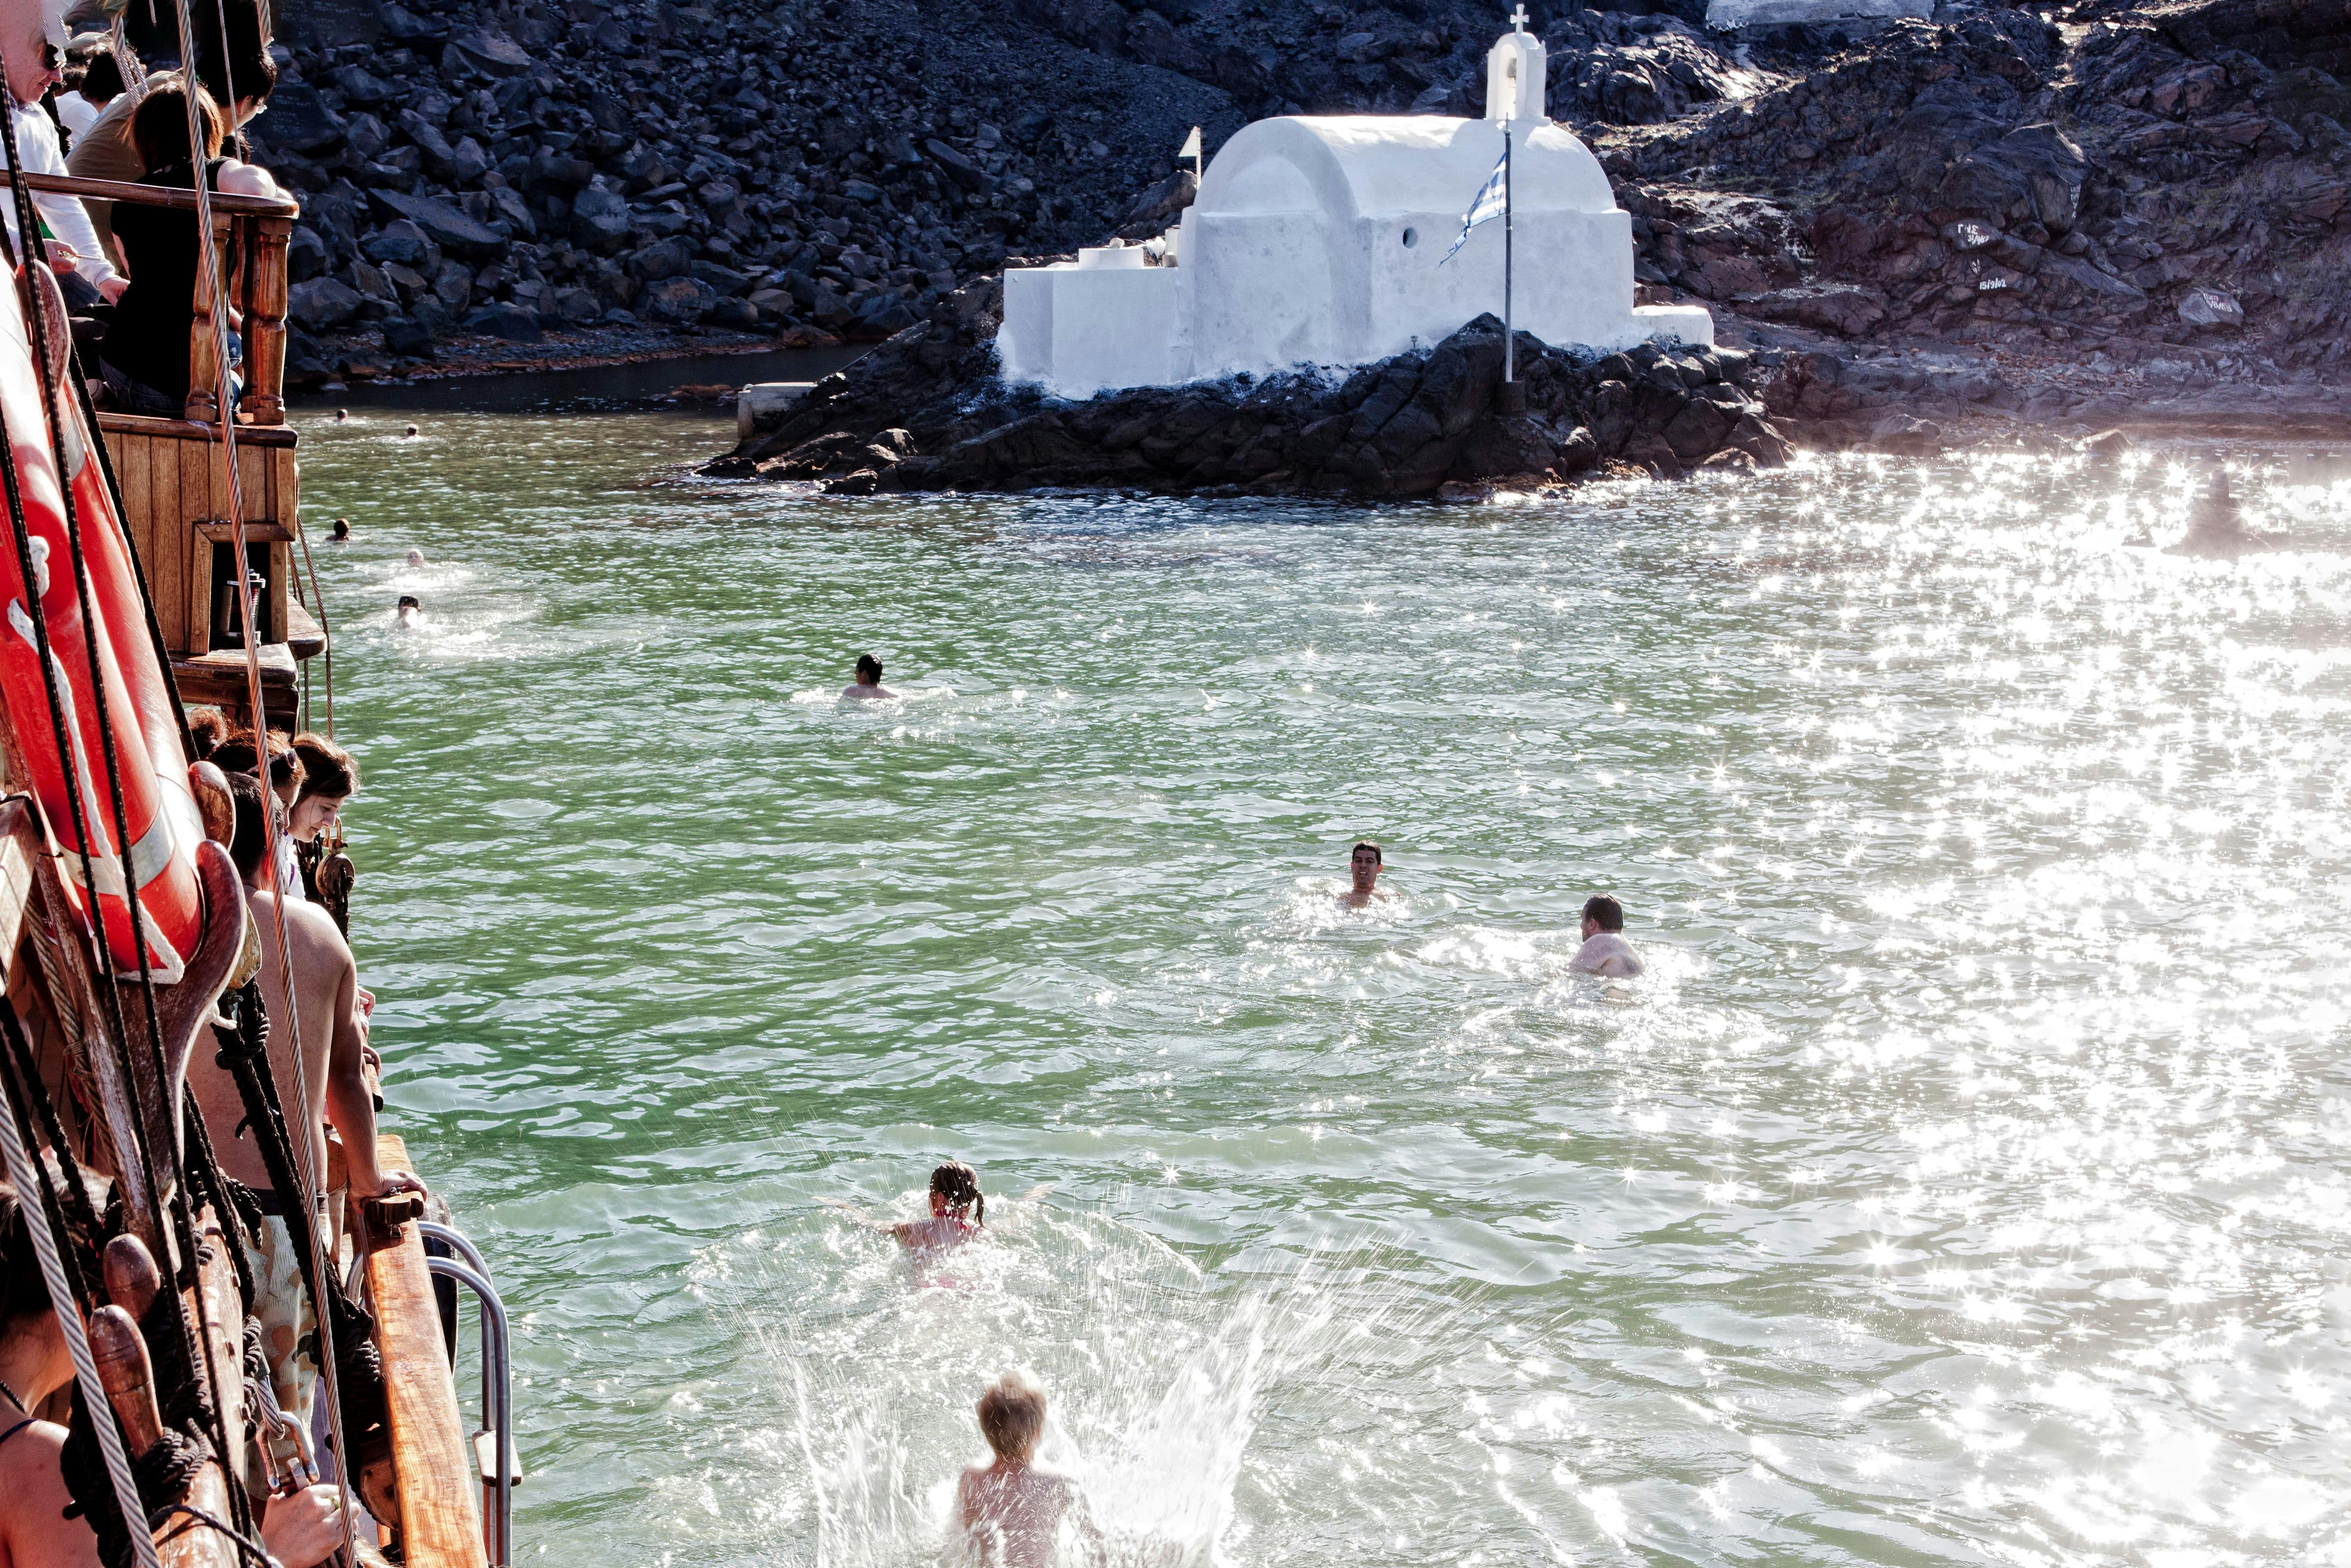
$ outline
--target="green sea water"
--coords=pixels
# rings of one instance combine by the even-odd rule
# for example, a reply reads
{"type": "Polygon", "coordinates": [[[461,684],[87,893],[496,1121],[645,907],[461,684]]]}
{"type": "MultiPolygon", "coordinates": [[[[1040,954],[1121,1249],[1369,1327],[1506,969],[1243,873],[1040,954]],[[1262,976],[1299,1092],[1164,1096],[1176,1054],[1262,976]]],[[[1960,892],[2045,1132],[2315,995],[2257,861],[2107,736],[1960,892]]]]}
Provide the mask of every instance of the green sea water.
{"type": "Polygon", "coordinates": [[[2051,457],[1817,461],[1749,483],[1600,486],[1523,506],[1440,508],[1100,497],[842,501],[691,477],[726,427],[671,414],[375,411],[304,422],[306,518],[350,517],[354,540],[315,549],[336,635],[336,730],[357,752],[355,944],[388,1066],[389,1120],[491,1259],[517,1326],[520,1563],[902,1564],[939,1562],[950,1478],[980,1452],[971,1402],[998,1372],[1027,1367],[1052,1396],[1047,1459],[1076,1476],[1123,1563],[2210,1564],[2351,1563],[2350,1265],[2351,464],[2340,449],[2153,448],[2110,467],[2051,457]],[[2177,535],[2204,463],[2229,459],[2252,516],[2315,548],[2217,564],[2129,546],[2177,535]],[[914,1217],[932,1163],[972,1161],[990,1195],[985,1241],[915,1264],[860,1221],[914,1217]],[[1626,984],[1570,974],[1585,896],[1619,894],[1649,972],[1626,984]],[[1391,900],[1358,914],[1333,898],[1356,838],[1384,845],[1391,900]],[[838,702],[855,654],[872,650],[900,701],[838,702]]]}

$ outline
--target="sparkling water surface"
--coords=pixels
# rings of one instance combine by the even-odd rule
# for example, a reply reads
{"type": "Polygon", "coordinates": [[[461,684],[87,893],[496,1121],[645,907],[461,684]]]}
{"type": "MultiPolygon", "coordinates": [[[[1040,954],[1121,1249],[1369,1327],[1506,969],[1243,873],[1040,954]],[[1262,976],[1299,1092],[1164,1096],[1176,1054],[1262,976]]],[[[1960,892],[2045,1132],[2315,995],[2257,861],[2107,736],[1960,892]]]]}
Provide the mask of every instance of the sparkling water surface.
{"type": "Polygon", "coordinates": [[[2351,1564],[2347,960],[2351,936],[2351,455],[2342,448],[2151,447],[2111,466],[2049,456],[1817,462],[1748,483],[1596,486],[1538,505],[1452,508],[1087,498],[838,501],[689,476],[725,427],[674,415],[365,412],[304,425],[307,517],[350,517],[354,541],[316,548],[337,634],[337,729],[359,754],[357,946],[391,1076],[392,1121],[491,1258],[517,1324],[520,1559],[609,1565],[938,1563],[952,1475],[983,1452],[970,1409],[988,1379],[1025,1366],[1052,1396],[1047,1458],[1079,1478],[1121,1563],[2351,1564]],[[2226,456],[2252,517],[2311,547],[2225,564],[2130,547],[2179,533],[2193,474],[2226,456]],[[987,1240],[922,1264],[860,1222],[914,1217],[931,1164],[970,1159],[989,1190],[987,1240]],[[1570,976],[1582,900],[1618,893],[1650,972],[1627,984],[1570,976]],[[1353,840],[1385,845],[1392,901],[1358,914],[1334,901],[1353,840]],[[837,702],[862,651],[880,653],[899,702],[837,702]],[[400,592],[424,601],[423,630],[392,625],[400,592]]]}

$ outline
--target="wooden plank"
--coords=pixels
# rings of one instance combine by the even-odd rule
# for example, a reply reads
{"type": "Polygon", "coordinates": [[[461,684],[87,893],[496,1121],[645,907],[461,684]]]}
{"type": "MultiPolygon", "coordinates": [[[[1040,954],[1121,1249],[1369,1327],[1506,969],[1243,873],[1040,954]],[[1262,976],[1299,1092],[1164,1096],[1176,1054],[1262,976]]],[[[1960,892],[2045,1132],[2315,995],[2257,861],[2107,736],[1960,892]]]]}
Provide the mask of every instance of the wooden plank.
{"type": "Polygon", "coordinates": [[[139,436],[122,436],[111,440],[127,524],[149,579],[149,590],[167,650],[183,646],[185,612],[186,542],[172,530],[158,528],[152,485],[153,440],[139,436]]]}
{"type": "MultiPolygon", "coordinates": [[[[473,1454],[465,1432],[430,1275],[418,1230],[409,1223],[392,1239],[374,1239],[365,1267],[377,1325],[377,1343],[385,1372],[403,1560],[408,1568],[486,1568],[486,1561],[473,1454]]],[[[402,1141],[394,1135],[379,1135],[378,1162],[385,1169],[411,1169],[402,1141]]]]}
{"type": "Polygon", "coordinates": [[[287,647],[296,661],[306,660],[324,652],[327,641],[325,632],[306,607],[298,603],[289,603],[287,608],[287,647]]]}
{"type": "MultiPolygon", "coordinates": [[[[26,911],[34,896],[36,859],[44,848],[28,796],[13,795],[0,800],[0,964],[12,964],[19,951],[26,911]]],[[[15,977],[12,970],[5,978],[12,987],[15,977]]]]}
{"type": "MultiPolygon", "coordinates": [[[[178,419],[125,413],[118,411],[102,411],[99,415],[100,431],[110,437],[119,432],[166,437],[212,445],[219,443],[218,431],[208,425],[201,426],[178,419]]],[[[240,447],[290,448],[298,443],[298,432],[292,426],[246,426],[240,423],[237,438],[240,447]]]]}
{"type": "MultiPolygon", "coordinates": [[[[247,543],[288,543],[294,538],[293,529],[284,523],[249,518],[245,523],[245,537],[247,543]]],[[[234,528],[227,521],[199,521],[193,524],[193,533],[198,539],[211,543],[234,543],[235,536],[234,528]]],[[[249,503],[254,493],[248,489],[247,495],[249,503]]]]}
{"type": "MultiPolygon", "coordinates": [[[[193,190],[178,190],[139,183],[27,172],[24,179],[29,189],[136,204],[193,211],[198,208],[193,190]]],[[[214,212],[254,216],[298,217],[299,205],[289,198],[270,198],[214,192],[210,193],[210,204],[214,212]]]]}
{"type": "MultiPolygon", "coordinates": [[[[212,470],[216,465],[209,447],[191,443],[170,443],[175,450],[178,483],[178,499],[172,526],[184,536],[196,519],[224,515],[212,509],[212,470]]],[[[212,584],[212,552],[208,547],[194,547],[196,570],[192,575],[189,601],[192,622],[191,653],[201,653],[209,650],[212,584]]]]}

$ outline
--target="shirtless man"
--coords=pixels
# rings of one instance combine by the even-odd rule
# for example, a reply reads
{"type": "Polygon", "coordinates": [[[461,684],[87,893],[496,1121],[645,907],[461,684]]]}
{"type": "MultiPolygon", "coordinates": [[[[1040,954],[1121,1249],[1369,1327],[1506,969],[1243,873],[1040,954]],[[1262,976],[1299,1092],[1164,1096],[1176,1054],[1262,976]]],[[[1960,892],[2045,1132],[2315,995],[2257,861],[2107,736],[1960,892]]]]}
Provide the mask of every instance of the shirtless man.
{"type": "Polygon", "coordinates": [[[956,1509],[971,1556],[988,1568],[1049,1568],[1061,1558],[1060,1540],[1066,1519],[1092,1558],[1098,1558],[1103,1540],[1073,1481],[1033,1465],[1034,1452],[1042,1435],[1048,1404],[1044,1391],[1016,1372],[999,1379],[984,1393],[977,1406],[977,1420],[994,1456],[991,1464],[968,1468],[956,1481],[956,1509]]]}
{"type": "MultiPolygon", "coordinates": [[[[309,1172],[322,1180],[327,1168],[326,1126],[334,1126],[345,1150],[351,1196],[360,1199],[423,1187],[411,1173],[381,1171],[377,1165],[375,1106],[362,1070],[367,1030],[350,952],[328,913],[307,901],[286,899],[281,905],[297,1008],[289,1012],[278,956],[279,900],[269,885],[259,783],[249,772],[227,778],[236,813],[231,851],[260,940],[259,985],[268,1019],[269,1063],[293,1138],[306,1141],[309,1172]],[[300,1078],[297,1079],[295,1028],[299,1028],[300,1078]],[[307,1104],[297,1104],[297,1082],[308,1092],[307,1104]]],[[[270,1348],[271,1381],[280,1405],[307,1433],[317,1367],[303,1343],[316,1329],[313,1307],[303,1283],[306,1269],[281,1215],[297,1195],[279,1193],[251,1134],[231,1135],[246,1115],[235,1079],[214,1062],[212,1050],[199,1048],[187,1072],[225,1173],[253,1189],[265,1215],[264,1241],[250,1256],[257,1288],[256,1310],[270,1348]]],[[[315,1223],[322,1237],[327,1232],[323,1213],[315,1223]]]]}
{"type": "Polygon", "coordinates": [[[1570,963],[1570,971],[1615,978],[1628,978],[1640,975],[1646,966],[1623,935],[1625,918],[1619,900],[1604,894],[1590,898],[1583,908],[1581,928],[1583,943],[1570,963]]]}
{"type": "Polygon", "coordinates": [[[877,658],[869,653],[860,656],[854,667],[855,682],[840,694],[842,699],[860,700],[893,699],[898,695],[881,685],[883,665],[877,658]]]}
{"type": "Polygon", "coordinates": [[[1390,895],[1376,889],[1375,883],[1384,868],[1382,851],[1378,845],[1366,841],[1355,843],[1351,852],[1351,887],[1338,896],[1341,903],[1350,908],[1363,908],[1376,901],[1385,901],[1390,895]]]}

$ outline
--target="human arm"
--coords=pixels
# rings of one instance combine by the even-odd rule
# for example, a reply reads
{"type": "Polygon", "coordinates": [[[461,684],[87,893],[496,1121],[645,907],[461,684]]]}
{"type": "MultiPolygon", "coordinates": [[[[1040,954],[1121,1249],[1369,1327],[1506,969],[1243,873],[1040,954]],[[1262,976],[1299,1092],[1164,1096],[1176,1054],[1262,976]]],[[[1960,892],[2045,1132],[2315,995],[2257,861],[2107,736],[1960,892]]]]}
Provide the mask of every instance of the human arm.
{"type": "Polygon", "coordinates": [[[356,972],[347,946],[342,948],[333,1012],[335,1026],[327,1072],[325,1115],[344,1144],[353,1198],[364,1199],[402,1190],[423,1192],[423,1184],[409,1172],[381,1172],[376,1162],[376,1115],[365,1072],[367,1022],[356,1003],[356,972]]]}
{"type": "Polygon", "coordinates": [[[338,1488],[322,1482],[294,1493],[267,1499],[260,1529],[263,1545],[284,1568],[315,1568],[344,1545],[338,1488]]]}
{"type": "Polygon", "coordinates": [[[41,193],[35,197],[37,214],[55,239],[48,247],[53,266],[78,273],[110,301],[118,298],[129,284],[106,257],[86,208],[77,197],[55,193],[41,193]]]}

